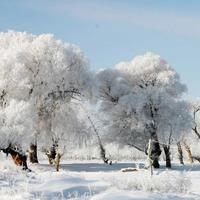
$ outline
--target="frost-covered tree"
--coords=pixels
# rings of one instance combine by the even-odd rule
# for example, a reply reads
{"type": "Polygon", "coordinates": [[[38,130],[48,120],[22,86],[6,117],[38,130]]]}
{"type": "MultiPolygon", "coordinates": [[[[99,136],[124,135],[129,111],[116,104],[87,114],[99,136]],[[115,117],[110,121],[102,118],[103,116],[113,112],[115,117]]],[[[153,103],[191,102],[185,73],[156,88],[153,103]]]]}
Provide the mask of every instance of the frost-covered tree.
{"type": "Polygon", "coordinates": [[[143,151],[148,143],[148,141],[151,137],[152,143],[152,149],[150,157],[153,161],[154,167],[159,167],[158,159],[161,153],[160,143],[165,145],[164,146],[166,153],[169,158],[169,149],[166,149],[166,145],[169,146],[169,141],[172,137],[177,138],[187,131],[192,119],[188,113],[188,105],[184,102],[180,101],[181,95],[185,92],[186,88],[180,81],[179,75],[159,56],[151,53],[148,53],[143,56],[138,56],[129,62],[121,62],[113,70],[102,70],[97,74],[99,95],[101,99],[100,104],[100,110],[106,113],[109,122],[108,131],[108,135],[112,138],[123,144],[127,144],[143,151]]]}
{"type": "MultiPolygon", "coordinates": [[[[90,75],[88,68],[88,62],[79,48],[73,45],[65,43],[59,40],[55,39],[53,35],[48,34],[44,34],[37,36],[25,33],[11,31],[4,33],[0,33],[0,51],[1,55],[0,62],[1,71],[0,76],[0,94],[2,111],[5,111],[7,107],[14,98],[17,101],[23,101],[28,103],[33,111],[34,123],[33,127],[35,131],[26,131],[30,138],[34,138],[31,143],[34,145],[39,133],[42,131],[46,133],[46,137],[52,137],[52,131],[48,128],[52,126],[41,126],[41,124],[51,124],[54,119],[55,113],[59,110],[61,106],[70,102],[72,98],[85,92],[89,91],[90,85],[89,86],[90,75]],[[45,131],[40,129],[46,127],[45,131]]],[[[19,143],[22,144],[25,143],[17,133],[15,133],[19,143]]],[[[56,142],[52,138],[52,146],[56,142]]],[[[62,121],[68,120],[63,118],[62,121]]]]}

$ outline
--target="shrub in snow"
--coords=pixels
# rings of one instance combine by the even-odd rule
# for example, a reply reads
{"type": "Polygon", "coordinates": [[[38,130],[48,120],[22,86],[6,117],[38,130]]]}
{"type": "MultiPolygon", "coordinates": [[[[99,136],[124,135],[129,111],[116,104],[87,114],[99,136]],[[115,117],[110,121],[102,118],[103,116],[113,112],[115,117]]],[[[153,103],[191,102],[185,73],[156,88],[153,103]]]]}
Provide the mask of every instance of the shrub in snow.
{"type": "Polygon", "coordinates": [[[171,173],[167,171],[156,174],[157,175],[150,176],[150,173],[146,171],[137,171],[135,172],[130,172],[124,173],[121,175],[116,176],[112,176],[108,178],[105,178],[106,181],[111,181],[112,185],[120,189],[127,190],[140,190],[154,192],[160,192],[164,193],[173,192],[186,193],[189,189],[191,182],[189,178],[183,173],[179,173],[179,172],[175,173],[171,173]]]}

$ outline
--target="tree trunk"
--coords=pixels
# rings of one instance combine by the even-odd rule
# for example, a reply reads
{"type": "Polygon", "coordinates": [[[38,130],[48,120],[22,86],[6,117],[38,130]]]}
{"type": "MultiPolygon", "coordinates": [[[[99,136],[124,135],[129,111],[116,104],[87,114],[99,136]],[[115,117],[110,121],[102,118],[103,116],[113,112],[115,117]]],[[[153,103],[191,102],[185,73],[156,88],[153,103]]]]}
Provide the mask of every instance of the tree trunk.
{"type": "Polygon", "coordinates": [[[100,155],[104,163],[107,164],[112,165],[112,161],[110,160],[109,162],[109,160],[106,156],[106,152],[104,147],[101,141],[101,139],[97,130],[90,116],[88,114],[87,117],[92,126],[93,129],[97,137],[100,150],[100,155]]]}
{"type": "MultiPolygon", "coordinates": [[[[161,155],[161,151],[157,135],[156,130],[156,128],[155,123],[151,123],[146,125],[146,131],[150,134],[151,142],[151,155],[149,157],[151,158],[153,167],[155,168],[159,168],[160,167],[159,160],[159,156],[161,155]]],[[[148,154],[147,150],[146,152],[145,150],[146,154],[148,154]]]]}
{"type": "Polygon", "coordinates": [[[38,163],[37,150],[37,144],[33,144],[33,142],[30,146],[29,155],[29,159],[31,163],[38,163]]]}
{"type": "Polygon", "coordinates": [[[22,166],[23,168],[21,169],[25,170],[29,170],[27,164],[27,156],[23,156],[25,157],[22,159],[22,166]]]}
{"type": "Polygon", "coordinates": [[[189,146],[186,142],[185,140],[183,143],[186,151],[188,155],[189,162],[192,163],[194,162],[193,159],[191,150],[189,146]]]}
{"type": "Polygon", "coordinates": [[[27,156],[25,155],[23,155],[19,153],[14,152],[16,153],[10,153],[12,158],[14,162],[17,166],[22,166],[23,171],[24,170],[27,170],[28,169],[27,162],[27,156]]]}
{"type": "Polygon", "coordinates": [[[8,154],[6,155],[10,154],[14,162],[17,166],[22,166],[22,169],[25,170],[29,170],[27,164],[27,156],[24,154],[16,150],[14,150],[16,149],[11,147],[13,146],[9,145],[9,147],[5,149],[2,149],[4,153],[8,154]]]}
{"type": "Polygon", "coordinates": [[[56,155],[57,154],[56,151],[56,146],[57,145],[53,144],[49,151],[49,152],[46,153],[46,154],[48,158],[49,164],[52,165],[53,165],[54,161],[55,161],[56,155]]]}
{"type": "Polygon", "coordinates": [[[159,160],[159,156],[161,155],[161,151],[157,136],[157,134],[155,133],[151,136],[152,140],[152,145],[151,156],[150,156],[153,162],[152,164],[154,168],[158,168],[160,167],[159,160]]]}
{"type": "Polygon", "coordinates": [[[159,159],[158,158],[154,158],[153,161],[152,165],[153,165],[154,168],[160,168],[159,159]]]}
{"type": "Polygon", "coordinates": [[[160,146],[158,141],[156,142],[157,141],[152,141],[151,144],[151,149],[152,147],[151,151],[151,155],[148,155],[147,149],[146,147],[145,151],[146,155],[147,155],[149,156],[152,161],[152,164],[154,168],[158,168],[160,167],[159,160],[159,156],[161,155],[161,151],[160,146]]]}
{"type": "Polygon", "coordinates": [[[171,164],[170,151],[170,146],[164,145],[163,144],[164,153],[165,151],[166,161],[166,166],[167,168],[171,168],[171,164]]]}
{"type": "Polygon", "coordinates": [[[53,161],[49,153],[46,153],[47,157],[48,157],[49,165],[53,165],[53,161]]]}
{"type": "Polygon", "coordinates": [[[106,153],[104,148],[102,144],[100,144],[100,155],[105,164],[108,164],[108,159],[106,157],[106,153]]]}
{"type": "Polygon", "coordinates": [[[60,162],[62,155],[59,153],[57,153],[55,161],[56,171],[59,171],[60,167],[60,162]]]}
{"type": "Polygon", "coordinates": [[[148,148],[149,144],[146,148],[145,150],[146,156],[147,154],[152,161],[152,165],[154,168],[158,168],[160,167],[159,160],[159,156],[161,155],[161,151],[160,147],[159,142],[152,139],[151,140],[151,155],[148,155],[148,148]]]}
{"type": "Polygon", "coordinates": [[[180,164],[184,165],[183,157],[183,153],[182,149],[181,144],[180,142],[177,143],[178,151],[178,156],[180,163],[180,164]]]}
{"type": "Polygon", "coordinates": [[[153,142],[152,143],[152,151],[151,155],[153,162],[153,164],[152,164],[154,168],[159,168],[160,167],[159,160],[159,156],[161,155],[161,151],[160,146],[158,142],[159,141],[155,141],[153,142]]]}

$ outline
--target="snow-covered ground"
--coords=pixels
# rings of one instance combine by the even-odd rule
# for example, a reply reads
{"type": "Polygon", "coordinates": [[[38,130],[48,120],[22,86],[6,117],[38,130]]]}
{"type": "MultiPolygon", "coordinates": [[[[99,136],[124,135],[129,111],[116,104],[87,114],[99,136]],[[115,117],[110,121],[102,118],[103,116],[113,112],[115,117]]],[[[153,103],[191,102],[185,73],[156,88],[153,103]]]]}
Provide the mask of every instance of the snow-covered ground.
{"type": "Polygon", "coordinates": [[[197,162],[194,166],[187,164],[184,166],[174,163],[172,170],[166,170],[163,166],[161,169],[154,171],[154,174],[151,178],[149,170],[140,169],[139,171],[131,172],[120,172],[121,168],[133,167],[142,168],[145,164],[142,162],[121,162],[115,163],[111,166],[102,164],[100,161],[63,161],[61,172],[56,172],[53,167],[49,167],[46,162],[39,164],[29,166],[32,170],[32,172],[24,172],[14,166],[9,159],[7,160],[1,160],[0,169],[0,200],[24,200],[28,199],[47,200],[73,199],[80,200],[145,200],[149,199],[152,200],[180,200],[182,199],[187,200],[200,199],[200,191],[199,187],[200,177],[200,166],[197,162]]]}

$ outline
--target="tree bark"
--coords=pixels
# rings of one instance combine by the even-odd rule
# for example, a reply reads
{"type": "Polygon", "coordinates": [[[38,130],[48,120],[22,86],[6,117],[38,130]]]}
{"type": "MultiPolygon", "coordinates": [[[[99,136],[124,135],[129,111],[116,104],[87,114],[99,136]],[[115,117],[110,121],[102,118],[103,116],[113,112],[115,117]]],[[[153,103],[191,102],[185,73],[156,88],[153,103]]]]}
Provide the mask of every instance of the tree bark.
{"type": "Polygon", "coordinates": [[[194,162],[191,150],[189,146],[186,142],[185,140],[183,143],[186,151],[188,155],[188,159],[190,163],[193,163],[194,162]]]}
{"type": "MultiPolygon", "coordinates": [[[[146,131],[150,134],[151,142],[151,155],[149,157],[151,158],[153,167],[155,168],[159,168],[160,166],[159,161],[159,157],[161,154],[161,150],[160,145],[158,139],[156,129],[157,131],[155,123],[151,123],[146,125],[146,131]]],[[[146,153],[147,155],[147,152],[146,153]]]]}
{"type": "Polygon", "coordinates": [[[60,167],[60,162],[62,155],[59,153],[57,153],[55,161],[56,171],[59,171],[60,167]]]}
{"type": "Polygon", "coordinates": [[[46,153],[46,154],[48,158],[49,165],[53,165],[53,161],[49,153],[46,153]]]}
{"type": "Polygon", "coordinates": [[[153,167],[155,168],[159,168],[160,167],[159,160],[159,156],[161,155],[161,151],[160,146],[158,141],[154,141],[152,144],[152,151],[151,155],[153,162],[153,167]]]}
{"type": "Polygon", "coordinates": [[[152,148],[150,158],[151,158],[153,162],[152,164],[154,168],[158,168],[160,167],[159,160],[159,156],[161,155],[161,151],[160,146],[157,135],[155,129],[154,124],[153,127],[153,132],[151,132],[152,145],[151,146],[152,148]]]}
{"type": "Polygon", "coordinates": [[[48,158],[49,164],[52,165],[53,165],[54,161],[55,163],[56,153],[57,155],[56,150],[56,144],[53,144],[49,151],[49,152],[46,153],[46,154],[48,158]]]}
{"type": "Polygon", "coordinates": [[[27,156],[25,154],[21,153],[14,148],[13,149],[11,145],[8,145],[10,146],[5,149],[2,149],[4,153],[8,154],[6,155],[10,154],[14,162],[17,166],[22,166],[22,169],[25,170],[29,170],[27,164],[27,156]]]}
{"type": "Polygon", "coordinates": [[[152,147],[151,151],[151,155],[148,155],[147,149],[146,147],[145,151],[146,155],[147,155],[149,156],[152,161],[152,164],[154,168],[160,168],[159,159],[160,154],[161,156],[161,151],[160,146],[158,140],[156,141],[155,139],[153,142],[152,140],[151,149],[152,147]]]}
{"type": "Polygon", "coordinates": [[[170,151],[170,146],[164,145],[163,144],[164,153],[165,151],[166,161],[166,166],[167,168],[171,168],[171,164],[170,151]]]}
{"type": "Polygon", "coordinates": [[[112,165],[112,161],[108,161],[110,160],[106,157],[106,155],[105,149],[102,144],[100,144],[100,155],[104,163],[107,164],[112,165]]]}
{"type": "Polygon", "coordinates": [[[153,165],[154,168],[160,168],[159,159],[158,158],[154,158],[153,161],[152,165],[153,165]]]}
{"type": "Polygon", "coordinates": [[[21,169],[25,170],[29,170],[27,163],[27,156],[23,155],[22,162],[22,166],[23,168],[21,169]]]}
{"type": "Polygon", "coordinates": [[[29,157],[30,162],[33,163],[38,163],[37,150],[37,144],[32,144],[34,143],[30,144],[29,157]]]}
{"type": "Polygon", "coordinates": [[[182,149],[181,144],[180,142],[177,143],[178,151],[178,156],[180,163],[180,164],[184,165],[183,157],[183,153],[182,149]]]}
{"type": "Polygon", "coordinates": [[[152,161],[152,165],[154,168],[158,168],[160,167],[159,160],[159,156],[161,155],[161,151],[160,146],[158,140],[156,140],[154,139],[158,137],[156,136],[157,137],[153,137],[155,138],[151,140],[153,140],[151,143],[151,155],[148,155],[147,148],[145,150],[146,156],[147,154],[152,161]]]}

